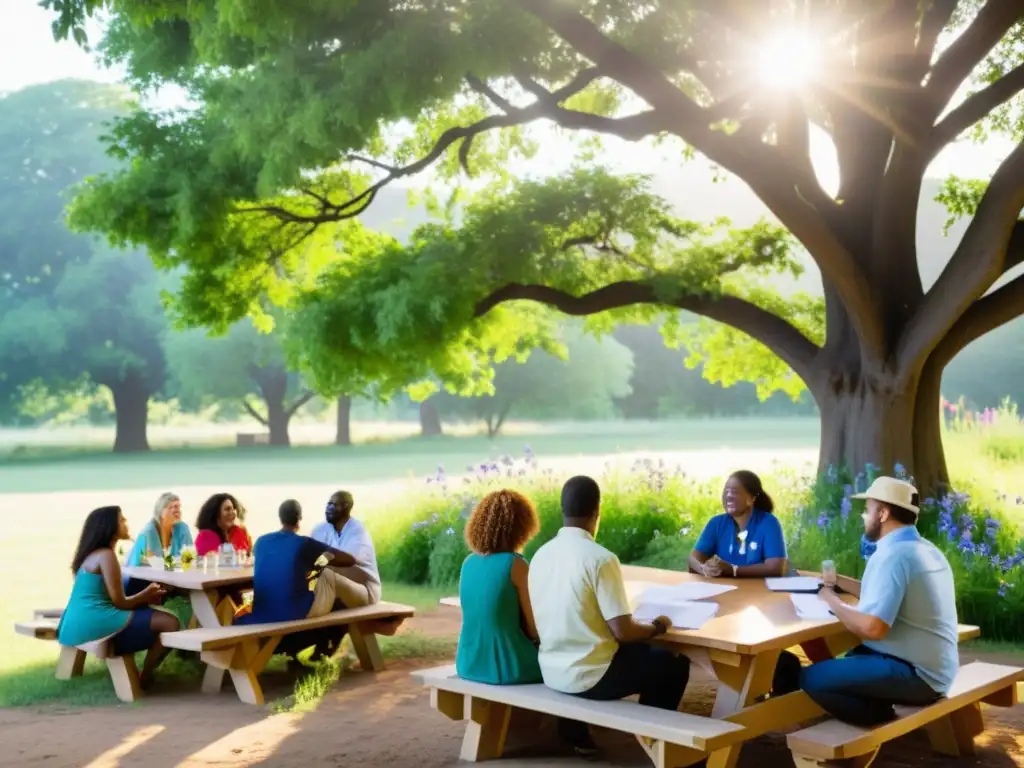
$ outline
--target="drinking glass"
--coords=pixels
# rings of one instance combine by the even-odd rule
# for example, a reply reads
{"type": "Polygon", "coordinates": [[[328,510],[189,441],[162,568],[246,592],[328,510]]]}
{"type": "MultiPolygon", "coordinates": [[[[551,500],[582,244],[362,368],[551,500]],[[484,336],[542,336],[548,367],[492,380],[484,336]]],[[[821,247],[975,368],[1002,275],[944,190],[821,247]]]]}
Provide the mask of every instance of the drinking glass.
{"type": "Polygon", "coordinates": [[[822,563],[822,580],[825,585],[833,587],[837,584],[837,573],[834,561],[830,560],[827,560],[822,563]]]}

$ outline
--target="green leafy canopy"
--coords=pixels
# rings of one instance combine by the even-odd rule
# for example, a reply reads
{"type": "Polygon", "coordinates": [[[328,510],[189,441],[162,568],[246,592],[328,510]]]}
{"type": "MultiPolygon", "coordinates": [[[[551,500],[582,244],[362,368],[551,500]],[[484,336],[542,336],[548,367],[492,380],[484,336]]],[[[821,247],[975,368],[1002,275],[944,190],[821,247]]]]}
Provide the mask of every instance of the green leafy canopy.
{"type": "Polygon", "coordinates": [[[918,380],[929,361],[938,372],[963,345],[1018,314],[1021,280],[985,294],[1022,255],[1010,236],[1020,212],[1024,148],[1013,151],[976,200],[977,220],[935,286],[925,292],[917,268],[913,226],[921,180],[932,158],[960,136],[1021,135],[1022,23],[1018,6],[1003,0],[930,0],[926,2],[799,0],[754,6],[743,0],[648,2],[637,0],[460,0],[291,2],[284,0],[50,0],[59,35],[78,35],[87,16],[105,7],[113,21],[99,49],[142,90],[169,83],[184,87],[196,106],[172,113],[141,110],[117,124],[111,143],[128,169],[98,177],[82,190],[71,214],[75,226],[148,247],[162,266],[188,268],[177,305],[184,322],[223,330],[247,313],[264,322],[265,300],[297,311],[293,357],[324,392],[378,380],[386,391],[432,375],[457,391],[487,391],[492,361],[553,344],[549,316],[522,300],[589,317],[591,331],[677,308],[733,328],[677,337],[719,382],[755,378],[763,396],[777,387],[794,394],[802,381],[823,398],[837,380],[860,392],[862,375],[894,391],[918,380]],[[545,120],[587,142],[608,134],[630,141],[671,139],[745,180],[781,222],[740,230],[678,221],[639,177],[616,178],[592,165],[546,181],[514,181],[510,165],[537,149],[529,127],[545,120]],[[432,169],[443,182],[464,169],[496,181],[473,200],[448,209],[444,220],[420,227],[407,244],[366,232],[346,221],[366,210],[382,187],[432,169]],[[756,51],[785,25],[825,41],[821,65],[800,93],[767,88],[756,79],[756,51]],[[790,231],[820,268],[827,298],[779,297],[764,287],[764,274],[796,269],[790,231]],[[811,124],[830,132],[842,178],[838,195],[826,193],[814,172],[809,149],[811,124]]]}

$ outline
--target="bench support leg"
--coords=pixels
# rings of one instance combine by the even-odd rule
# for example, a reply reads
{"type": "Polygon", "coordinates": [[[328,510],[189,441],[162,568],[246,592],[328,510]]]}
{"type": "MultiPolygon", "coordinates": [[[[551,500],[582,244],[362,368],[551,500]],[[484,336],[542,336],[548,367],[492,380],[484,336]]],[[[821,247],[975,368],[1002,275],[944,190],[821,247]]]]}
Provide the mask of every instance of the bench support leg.
{"type": "Polygon", "coordinates": [[[458,693],[432,688],[430,692],[431,707],[442,714],[449,719],[455,721],[462,721],[465,717],[465,707],[464,696],[458,693]]]}
{"type": "Polygon", "coordinates": [[[839,760],[824,760],[817,758],[803,756],[793,753],[792,757],[796,768],[868,768],[874,761],[878,754],[877,746],[874,751],[870,753],[852,758],[839,760]]]}
{"type": "Polygon", "coordinates": [[[135,702],[141,694],[141,689],[138,671],[133,654],[113,657],[106,659],[109,672],[111,676],[117,697],[123,702],[135,702]]]}
{"type": "Polygon", "coordinates": [[[979,703],[973,703],[931,723],[924,728],[928,736],[932,749],[937,753],[954,757],[974,755],[974,738],[984,731],[983,719],[979,703]]]}
{"type": "Polygon", "coordinates": [[[465,717],[468,721],[460,756],[462,760],[474,762],[500,758],[503,752],[511,714],[510,706],[467,697],[465,701],[465,717]]]}
{"type": "Polygon", "coordinates": [[[655,768],[683,768],[701,762],[708,757],[707,753],[659,740],[655,740],[637,736],[637,740],[648,755],[655,768]]]}
{"type": "Polygon", "coordinates": [[[83,673],[86,656],[85,652],[73,646],[60,646],[60,652],[56,668],[56,678],[62,680],[68,680],[82,675],[83,673]]]}
{"type": "Polygon", "coordinates": [[[363,633],[357,624],[353,624],[348,627],[352,644],[361,666],[364,671],[382,671],[385,666],[376,635],[371,633],[363,633]]]}

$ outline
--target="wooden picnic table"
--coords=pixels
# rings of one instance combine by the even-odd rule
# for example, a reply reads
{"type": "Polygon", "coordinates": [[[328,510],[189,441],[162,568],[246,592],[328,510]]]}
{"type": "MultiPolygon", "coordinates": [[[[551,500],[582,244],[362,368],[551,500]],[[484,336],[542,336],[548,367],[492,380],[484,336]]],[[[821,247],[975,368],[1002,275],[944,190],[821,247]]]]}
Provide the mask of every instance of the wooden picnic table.
{"type": "Polygon", "coordinates": [[[180,570],[168,571],[147,566],[123,567],[122,572],[131,578],[163,584],[187,592],[199,627],[208,628],[230,625],[236,607],[225,599],[227,593],[252,584],[254,570],[252,566],[233,568],[222,567],[217,570],[204,571],[201,567],[193,567],[189,571],[180,570]]]}
{"type": "MultiPolygon", "coordinates": [[[[820,715],[822,711],[803,693],[776,699],[759,700],[770,691],[777,661],[784,650],[799,647],[814,662],[837,656],[859,644],[860,640],[837,619],[809,620],[799,618],[789,594],[769,590],[764,579],[708,579],[694,574],[636,566],[622,566],[628,596],[633,607],[641,592],[654,585],[672,586],[692,582],[708,582],[737,587],[709,600],[720,604],[717,615],[697,630],[672,629],[654,642],[675,648],[715,675],[718,686],[712,717],[745,726],[747,739],[794,726],[820,715]]],[[[736,745],[715,755],[716,768],[730,768],[736,764],[741,744],[736,745]]],[[[840,576],[839,585],[849,594],[845,599],[855,604],[860,591],[860,583],[840,576]]],[[[979,635],[976,627],[962,627],[961,640],[979,635]]],[[[459,598],[444,598],[441,604],[460,607],[459,598]]]]}

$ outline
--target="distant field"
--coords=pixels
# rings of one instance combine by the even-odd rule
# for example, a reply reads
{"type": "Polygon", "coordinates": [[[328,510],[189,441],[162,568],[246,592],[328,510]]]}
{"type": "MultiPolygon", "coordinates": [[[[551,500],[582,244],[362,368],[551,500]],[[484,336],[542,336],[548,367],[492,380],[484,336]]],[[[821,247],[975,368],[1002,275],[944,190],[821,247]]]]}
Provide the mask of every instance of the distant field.
{"type": "MultiPolygon", "coordinates": [[[[506,454],[521,455],[527,444],[539,457],[608,456],[625,453],[733,450],[747,449],[798,450],[816,449],[820,430],[816,419],[706,420],[652,423],[598,423],[534,426],[513,424],[513,432],[492,441],[483,436],[395,439],[395,430],[381,430],[380,435],[392,436],[390,442],[364,442],[351,447],[297,445],[289,449],[216,447],[179,447],[190,442],[187,433],[173,429],[174,441],[155,429],[153,443],[180,446],[143,454],[115,455],[108,451],[52,450],[41,455],[0,461],[0,493],[48,492],[219,485],[332,484],[400,479],[435,471],[440,463],[450,473],[460,473],[469,464],[506,454]]],[[[71,444],[75,434],[64,429],[62,447],[71,444]]],[[[10,430],[0,436],[10,446],[10,430]]],[[[18,433],[27,442],[29,433],[18,433]]]]}

